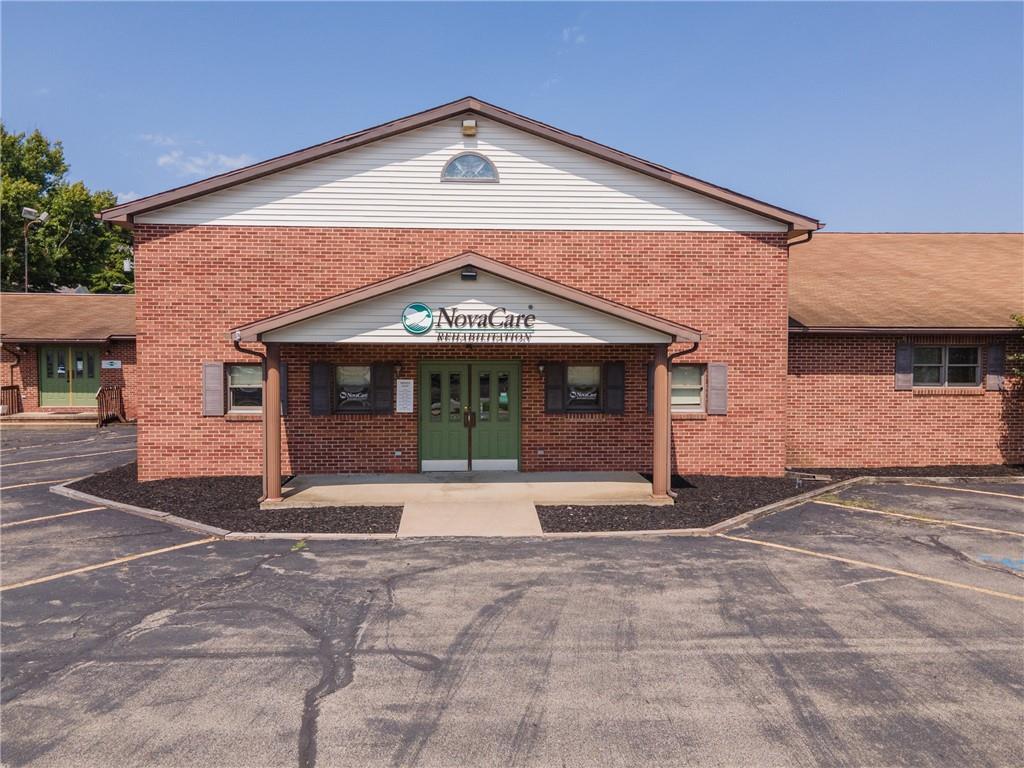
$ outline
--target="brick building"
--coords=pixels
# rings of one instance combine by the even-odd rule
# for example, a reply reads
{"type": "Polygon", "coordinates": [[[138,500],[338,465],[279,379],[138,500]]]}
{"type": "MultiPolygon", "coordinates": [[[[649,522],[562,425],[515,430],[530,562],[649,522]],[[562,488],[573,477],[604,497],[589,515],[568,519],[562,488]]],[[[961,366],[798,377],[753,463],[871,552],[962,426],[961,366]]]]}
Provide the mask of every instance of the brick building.
{"type": "Polygon", "coordinates": [[[5,393],[5,412],[79,413],[95,411],[97,391],[101,386],[121,388],[126,416],[134,420],[136,413],[135,317],[135,297],[131,295],[36,293],[2,293],[0,298],[0,377],[5,393]]]}
{"type": "MultiPolygon", "coordinates": [[[[265,472],[268,496],[277,496],[279,473],[392,472],[475,469],[542,470],[630,470],[652,472],[654,496],[665,495],[668,472],[777,476],[792,460],[860,460],[860,454],[820,451],[809,416],[794,430],[791,410],[811,397],[790,395],[790,384],[805,382],[790,360],[789,343],[813,366],[820,334],[797,335],[790,324],[789,259],[820,226],[818,221],[633,157],[474,99],[463,100],[103,212],[104,220],[134,229],[139,351],[139,477],[265,472]]],[[[1007,335],[983,346],[996,399],[1005,385],[994,372],[1007,335]]],[[[924,451],[899,463],[929,460],[938,452],[924,451]]],[[[934,398],[937,408],[956,406],[958,399],[934,398]]],[[[948,455],[974,460],[968,449],[948,455]]]]}

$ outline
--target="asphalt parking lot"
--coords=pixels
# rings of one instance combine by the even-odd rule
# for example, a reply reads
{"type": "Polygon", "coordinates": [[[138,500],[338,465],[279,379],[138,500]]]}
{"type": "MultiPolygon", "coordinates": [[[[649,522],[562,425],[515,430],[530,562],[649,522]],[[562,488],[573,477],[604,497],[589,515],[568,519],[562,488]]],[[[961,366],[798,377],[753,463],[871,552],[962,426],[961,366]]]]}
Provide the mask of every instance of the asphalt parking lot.
{"type": "Polygon", "coordinates": [[[643,537],[564,540],[406,540],[291,543],[216,540],[50,494],[49,484],[133,460],[131,429],[4,430],[1,455],[3,505],[0,553],[3,647],[3,764],[11,766],[589,766],[1020,765],[1024,714],[1024,484],[1017,482],[854,486],[714,538],[643,537]]]}

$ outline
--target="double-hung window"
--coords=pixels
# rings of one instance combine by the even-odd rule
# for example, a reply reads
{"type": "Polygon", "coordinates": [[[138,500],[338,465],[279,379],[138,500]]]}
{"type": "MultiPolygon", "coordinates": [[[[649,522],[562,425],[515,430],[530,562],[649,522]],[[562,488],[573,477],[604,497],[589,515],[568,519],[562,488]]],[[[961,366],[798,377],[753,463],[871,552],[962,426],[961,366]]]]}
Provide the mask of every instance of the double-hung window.
{"type": "Polygon", "coordinates": [[[913,352],[913,385],[920,387],[964,387],[977,386],[981,381],[981,375],[979,348],[975,346],[915,346],[913,352]]]}
{"type": "Polygon", "coordinates": [[[687,364],[671,366],[671,406],[673,411],[680,412],[703,412],[705,408],[705,386],[706,366],[701,364],[687,364]]]}
{"type": "Polygon", "coordinates": [[[370,366],[360,365],[343,365],[335,367],[335,411],[341,413],[371,412],[371,386],[372,378],[370,366]]]}
{"type": "Polygon", "coordinates": [[[566,396],[565,411],[600,411],[602,407],[601,392],[601,366],[580,366],[568,365],[566,369],[566,396]]]}
{"type": "Polygon", "coordinates": [[[262,366],[258,364],[232,364],[226,366],[226,370],[228,389],[228,412],[258,412],[262,410],[263,390],[263,379],[262,366]]]}

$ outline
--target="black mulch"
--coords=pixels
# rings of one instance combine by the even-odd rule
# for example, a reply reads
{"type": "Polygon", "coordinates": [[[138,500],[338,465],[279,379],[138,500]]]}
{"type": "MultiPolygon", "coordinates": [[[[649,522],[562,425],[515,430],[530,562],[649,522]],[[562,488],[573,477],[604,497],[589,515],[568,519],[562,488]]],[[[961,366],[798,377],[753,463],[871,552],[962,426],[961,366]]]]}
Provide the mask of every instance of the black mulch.
{"type": "Polygon", "coordinates": [[[835,481],[861,476],[926,477],[965,477],[980,476],[993,477],[1015,475],[1024,475],[1024,465],[937,465],[921,467],[847,468],[801,468],[797,471],[828,475],[835,481]]]}
{"type": "Polygon", "coordinates": [[[366,533],[397,533],[401,516],[401,507],[376,507],[354,506],[260,510],[258,501],[261,491],[261,478],[248,476],[201,477],[138,482],[137,465],[133,463],[91,476],[71,485],[74,489],[108,499],[168,513],[232,531],[247,532],[366,533]]]}
{"type": "Polygon", "coordinates": [[[863,475],[920,477],[991,476],[1024,475],[1024,465],[961,465],[953,466],[867,468],[800,468],[798,471],[828,476],[828,481],[799,480],[787,477],[672,476],[672,488],[678,494],[674,504],[657,507],[637,505],[576,506],[566,505],[537,507],[542,528],[546,532],[653,530],[706,527],[751,510],[836,482],[863,475]]]}
{"type": "Polygon", "coordinates": [[[706,527],[750,510],[821,487],[825,482],[773,477],[673,476],[672,488],[678,495],[674,504],[657,507],[642,505],[565,506],[537,506],[542,529],[547,532],[651,530],[706,527]]]}

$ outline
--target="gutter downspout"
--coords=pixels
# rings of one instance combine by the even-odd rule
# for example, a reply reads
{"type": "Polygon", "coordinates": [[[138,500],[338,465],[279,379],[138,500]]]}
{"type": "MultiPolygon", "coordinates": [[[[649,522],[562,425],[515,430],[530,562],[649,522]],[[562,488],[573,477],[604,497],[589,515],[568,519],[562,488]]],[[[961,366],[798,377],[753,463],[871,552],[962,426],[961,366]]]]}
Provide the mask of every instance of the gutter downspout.
{"type": "MultiPolygon", "coordinates": [[[[671,485],[672,470],[671,459],[672,438],[671,419],[671,407],[669,407],[669,418],[670,420],[668,432],[669,445],[667,453],[670,463],[668,472],[669,484],[667,492],[672,499],[677,498],[678,493],[672,490],[671,485]]],[[[673,353],[668,356],[669,378],[670,383],[669,390],[669,397],[671,389],[671,368],[676,358],[691,354],[698,349],[700,342],[696,340],[690,348],[673,353]]]]}
{"type": "MultiPolygon", "coordinates": [[[[265,412],[266,404],[264,401],[263,415],[261,428],[263,445],[262,458],[262,468],[261,475],[262,481],[260,502],[264,501],[267,496],[266,480],[267,476],[267,437],[266,416],[265,412]]],[[[240,333],[236,331],[232,335],[232,342],[234,349],[238,352],[256,357],[260,359],[264,378],[266,377],[266,354],[257,351],[244,349],[240,345],[240,333]]]]}
{"type": "Polygon", "coordinates": [[[17,346],[5,345],[6,350],[15,357],[15,362],[10,367],[9,371],[10,385],[14,387],[14,368],[17,367],[20,369],[22,355],[24,354],[24,350],[17,346]]]}

